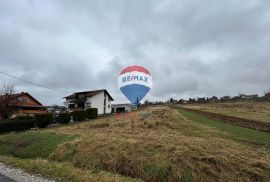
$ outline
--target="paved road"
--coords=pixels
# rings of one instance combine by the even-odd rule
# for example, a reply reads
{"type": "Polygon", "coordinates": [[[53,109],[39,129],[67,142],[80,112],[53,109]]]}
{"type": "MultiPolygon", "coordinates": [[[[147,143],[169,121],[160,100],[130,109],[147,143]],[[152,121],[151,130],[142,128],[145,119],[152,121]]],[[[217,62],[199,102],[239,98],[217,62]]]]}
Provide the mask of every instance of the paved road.
{"type": "Polygon", "coordinates": [[[16,181],[12,179],[1,174],[0,175],[0,182],[16,182],[16,181]]]}

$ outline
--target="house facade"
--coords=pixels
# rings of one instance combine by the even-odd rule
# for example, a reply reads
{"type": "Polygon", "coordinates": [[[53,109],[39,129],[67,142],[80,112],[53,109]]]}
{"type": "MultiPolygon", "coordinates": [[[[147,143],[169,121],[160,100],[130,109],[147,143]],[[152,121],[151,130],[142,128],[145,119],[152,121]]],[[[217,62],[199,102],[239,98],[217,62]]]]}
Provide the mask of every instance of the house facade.
{"type": "Polygon", "coordinates": [[[126,112],[130,112],[132,111],[137,110],[137,106],[136,106],[129,104],[112,104],[112,113],[126,112]]]}
{"type": "MultiPolygon", "coordinates": [[[[47,114],[47,111],[45,107],[36,99],[28,93],[26,92],[20,92],[22,93],[13,94],[9,95],[9,104],[14,108],[14,112],[12,116],[12,117],[21,116],[32,116],[40,114],[47,114]]],[[[7,96],[5,95],[0,95],[0,102],[4,102],[7,96]]],[[[1,112],[0,114],[0,118],[2,118],[1,112]]]]}
{"type": "Polygon", "coordinates": [[[259,97],[259,95],[257,94],[249,94],[251,95],[243,94],[239,94],[239,97],[242,99],[254,99],[259,97]]]}
{"type": "Polygon", "coordinates": [[[98,110],[98,114],[106,114],[111,113],[111,101],[113,101],[113,99],[106,89],[101,89],[103,90],[97,90],[81,92],[74,93],[63,98],[67,100],[64,103],[66,107],[69,111],[80,110],[85,110],[89,108],[97,108],[98,110]]]}

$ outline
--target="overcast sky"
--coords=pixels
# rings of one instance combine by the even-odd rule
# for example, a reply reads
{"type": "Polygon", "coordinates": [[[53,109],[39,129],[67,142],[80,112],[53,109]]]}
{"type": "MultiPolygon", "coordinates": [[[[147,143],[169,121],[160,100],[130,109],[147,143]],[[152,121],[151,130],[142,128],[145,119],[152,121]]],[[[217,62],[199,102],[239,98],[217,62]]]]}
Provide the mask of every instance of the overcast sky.
{"type": "Polygon", "coordinates": [[[270,88],[270,0],[226,0],[222,1],[212,0],[197,1],[193,0],[116,0],[112,1],[90,0],[81,1],[77,0],[11,1],[1,0],[0,5],[0,71],[61,91],[57,92],[37,87],[8,77],[0,74],[0,82],[14,84],[17,92],[25,91],[31,94],[46,105],[63,103],[63,97],[74,92],[106,88],[117,102],[127,102],[117,87],[117,77],[122,68],[129,65],[142,65],[149,69],[153,77],[154,85],[146,100],[166,100],[172,97],[177,99],[201,96],[209,96],[236,95],[240,93],[257,93],[262,94],[270,88]]]}

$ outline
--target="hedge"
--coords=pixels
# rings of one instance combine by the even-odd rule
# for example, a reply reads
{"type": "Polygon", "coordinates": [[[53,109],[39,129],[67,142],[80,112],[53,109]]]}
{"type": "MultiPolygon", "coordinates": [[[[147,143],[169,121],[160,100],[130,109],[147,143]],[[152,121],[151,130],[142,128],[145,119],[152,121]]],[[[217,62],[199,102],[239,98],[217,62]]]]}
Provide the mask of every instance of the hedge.
{"type": "Polygon", "coordinates": [[[76,121],[85,121],[86,119],[86,112],[82,110],[83,111],[74,111],[70,114],[73,116],[73,120],[76,121]]]}
{"type": "Polygon", "coordinates": [[[93,119],[97,118],[98,114],[98,109],[96,108],[90,108],[85,111],[83,110],[78,111],[74,111],[70,113],[61,113],[57,119],[58,122],[62,124],[66,124],[70,122],[71,118],[72,115],[74,121],[85,121],[87,119],[93,119]]]}
{"type": "Polygon", "coordinates": [[[60,114],[57,119],[58,122],[62,124],[66,124],[70,122],[71,116],[71,114],[69,113],[60,113],[60,114]]]}
{"type": "Polygon", "coordinates": [[[39,128],[44,128],[48,126],[53,120],[53,116],[50,114],[45,114],[43,115],[36,115],[35,117],[37,122],[36,123],[39,128]]]}
{"type": "MultiPolygon", "coordinates": [[[[19,116],[15,118],[6,120],[0,122],[0,131],[1,133],[5,132],[16,131],[21,131],[28,130],[37,126],[40,128],[44,128],[48,126],[53,120],[53,116],[49,114],[45,114],[47,115],[36,115],[35,117],[27,116],[19,116]]],[[[73,116],[73,120],[76,121],[85,121],[87,117],[89,119],[93,119],[97,118],[98,114],[98,109],[96,108],[91,108],[84,111],[75,111],[71,113],[61,113],[57,119],[58,122],[62,124],[66,124],[70,122],[71,116],[73,116]]]]}
{"type": "Polygon", "coordinates": [[[1,134],[3,132],[20,131],[28,130],[36,126],[36,121],[35,117],[25,116],[18,116],[18,117],[11,119],[10,119],[0,122],[0,130],[1,134]]]}
{"type": "Polygon", "coordinates": [[[86,117],[89,119],[93,119],[97,118],[98,114],[98,109],[96,108],[90,108],[85,111],[86,113],[86,117]]]}

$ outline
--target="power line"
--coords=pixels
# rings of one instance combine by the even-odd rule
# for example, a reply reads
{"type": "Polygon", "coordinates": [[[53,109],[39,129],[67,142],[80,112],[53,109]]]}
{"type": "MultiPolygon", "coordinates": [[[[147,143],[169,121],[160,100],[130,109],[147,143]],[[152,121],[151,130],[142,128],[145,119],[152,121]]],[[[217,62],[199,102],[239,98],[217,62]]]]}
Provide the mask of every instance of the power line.
{"type": "Polygon", "coordinates": [[[54,91],[58,92],[67,93],[69,92],[61,91],[57,90],[43,85],[32,82],[24,79],[20,78],[17,77],[4,72],[0,71],[0,73],[6,76],[19,80],[23,82],[37,86],[43,88],[54,91]]]}

